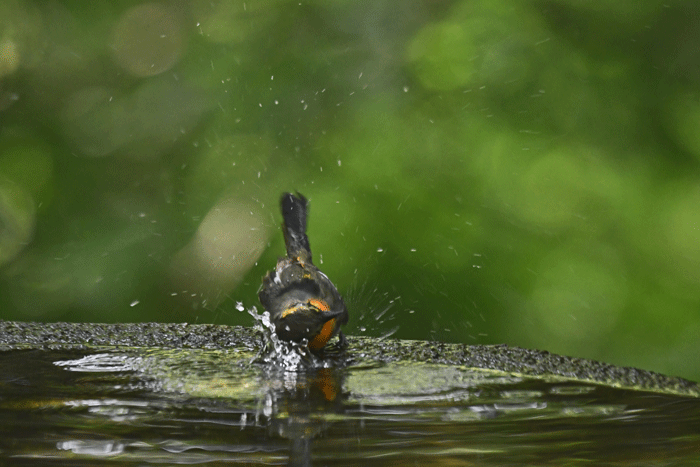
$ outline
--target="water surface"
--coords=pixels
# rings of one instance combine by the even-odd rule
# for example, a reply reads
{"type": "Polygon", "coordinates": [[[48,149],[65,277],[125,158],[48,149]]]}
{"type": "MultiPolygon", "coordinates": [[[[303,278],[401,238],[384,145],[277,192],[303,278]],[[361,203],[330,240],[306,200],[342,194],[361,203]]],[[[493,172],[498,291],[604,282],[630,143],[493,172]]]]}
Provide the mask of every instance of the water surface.
{"type": "Polygon", "coordinates": [[[16,349],[0,351],[0,460],[9,465],[251,465],[495,465],[688,465],[700,461],[700,398],[619,388],[557,377],[538,378],[464,366],[399,359],[383,361],[354,352],[349,365],[294,371],[252,362],[256,351],[245,345],[224,350],[109,347],[91,348],[16,349]]]}

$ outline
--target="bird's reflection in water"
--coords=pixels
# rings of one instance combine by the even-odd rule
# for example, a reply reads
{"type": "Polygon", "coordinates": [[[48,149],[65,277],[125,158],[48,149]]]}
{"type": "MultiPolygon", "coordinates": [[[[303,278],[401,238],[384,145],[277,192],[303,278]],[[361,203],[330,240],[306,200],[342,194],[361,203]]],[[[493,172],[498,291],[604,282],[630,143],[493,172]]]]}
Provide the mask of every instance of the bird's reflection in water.
{"type": "Polygon", "coordinates": [[[256,321],[255,327],[260,333],[262,339],[260,352],[252,362],[261,369],[264,395],[260,398],[256,419],[262,414],[267,421],[270,436],[284,438],[290,440],[289,466],[311,466],[311,450],[313,439],[327,428],[329,417],[341,413],[343,406],[343,381],[349,361],[345,345],[341,342],[327,346],[320,350],[310,351],[307,340],[297,343],[284,341],[279,338],[271,321],[269,312],[258,313],[256,308],[252,307],[248,312],[256,321]]]}
{"type": "Polygon", "coordinates": [[[267,369],[270,385],[262,409],[269,421],[269,431],[271,436],[279,436],[290,440],[289,466],[310,466],[313,439],[327,428],[329,415],[339,414],[342,410],[342,387],[344,368],[338,367],[301,369],[297,371],[277,371],[273,369],[267,369]]]}

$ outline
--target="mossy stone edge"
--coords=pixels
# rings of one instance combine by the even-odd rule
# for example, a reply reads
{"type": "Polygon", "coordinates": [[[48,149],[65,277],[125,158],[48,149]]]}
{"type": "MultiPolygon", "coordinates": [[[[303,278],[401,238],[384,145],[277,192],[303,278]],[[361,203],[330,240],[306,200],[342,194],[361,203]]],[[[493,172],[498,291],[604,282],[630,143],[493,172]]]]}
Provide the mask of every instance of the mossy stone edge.
{"type": "MultiPolygon", "coordinates": [[[[544,351],[526,349],[504,345],[471,345],[424,341],[385,339],[348,336],[348,359],[374,360],[380,362],[408,361],[461,366],[537,378],[577,381],[622,388],[696,397],[700,397],[700,387],[697,383],[644,370],[616,366],[591,360],[561,356],[544,351]]],[[[109,347],[147,347],[222,350],[234,347],[244,347],[254,351],[260,348],[262,340],[259,332],[254,329],[237,326],[148,323],[116,324],[74,323],[45,323],[0,321],[0,350],[109,347]]]]}

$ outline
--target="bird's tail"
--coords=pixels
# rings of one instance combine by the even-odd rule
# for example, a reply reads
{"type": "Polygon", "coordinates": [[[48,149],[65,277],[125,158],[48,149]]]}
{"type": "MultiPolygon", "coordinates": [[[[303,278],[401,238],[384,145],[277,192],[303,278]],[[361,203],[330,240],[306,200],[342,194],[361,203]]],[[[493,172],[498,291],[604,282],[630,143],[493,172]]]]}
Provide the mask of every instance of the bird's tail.
{"type": "Polygon", "coordinates": [[[297,192],[296,196],[290,193],[285,193],[281,199],[281,209],[284,222],[283,229],[286,249],[289,257],[302,256],[309,261],[311,261],[311,253],[308,238],[306,234],[308,207],[308,201],[304,196],[297,192]]]}

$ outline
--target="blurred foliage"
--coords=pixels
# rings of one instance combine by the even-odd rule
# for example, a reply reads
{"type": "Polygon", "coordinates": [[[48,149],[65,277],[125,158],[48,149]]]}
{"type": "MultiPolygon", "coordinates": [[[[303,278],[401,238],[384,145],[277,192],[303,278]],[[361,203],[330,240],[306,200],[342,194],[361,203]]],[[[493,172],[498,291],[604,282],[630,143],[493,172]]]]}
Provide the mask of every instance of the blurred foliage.
{"type": "Polygon", "coordinates": [[[612,0],[580,1],[417,0],[360,2],[333,0],[302,2],[219,0],[52,2],[5,0],[0,5],[0,318],[17,320],[118,322],[175,321],[251,324],[250,316],[236,310],[236,301],[253,307],[261,277],[283,253],[278,200],[282,191],[299,190],[311,201],[310,238],[316,261],[345,294],[352,314],[348,333],[478,343],[505,342],[700,379],[695,359],[700,343],[700,7],[696,2],[612,0]]]}

